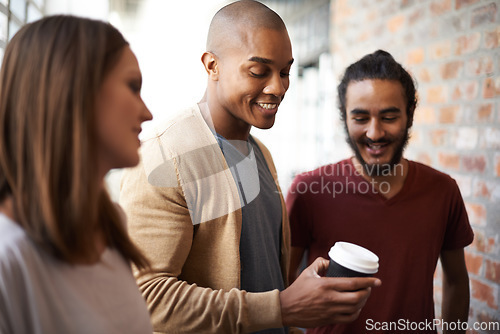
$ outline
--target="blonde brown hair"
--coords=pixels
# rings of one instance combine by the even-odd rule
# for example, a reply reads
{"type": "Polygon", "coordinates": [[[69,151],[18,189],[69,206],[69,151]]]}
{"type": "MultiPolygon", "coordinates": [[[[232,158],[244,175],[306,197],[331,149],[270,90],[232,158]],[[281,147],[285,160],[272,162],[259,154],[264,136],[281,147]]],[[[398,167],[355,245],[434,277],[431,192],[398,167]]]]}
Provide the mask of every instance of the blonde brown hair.
{"type": "Polygon", "coordinates": [[[125,258],[141,268],[149,265],[145,258],[129,239],[119,213],[103,187],[96,170],[96,95],[105,77],[116,64],[127,42],[118,30],[104,22],[70,16],[60,15],[45,18],[22,27],[7,46],[0,73],[0,201],[9,196],[13,199],[15,219],[35,242],[47,249],[58,258],[71,263],[96,257],[95,237],[98,230],[104,234],[107,245],[117,249],[125,258]]]}

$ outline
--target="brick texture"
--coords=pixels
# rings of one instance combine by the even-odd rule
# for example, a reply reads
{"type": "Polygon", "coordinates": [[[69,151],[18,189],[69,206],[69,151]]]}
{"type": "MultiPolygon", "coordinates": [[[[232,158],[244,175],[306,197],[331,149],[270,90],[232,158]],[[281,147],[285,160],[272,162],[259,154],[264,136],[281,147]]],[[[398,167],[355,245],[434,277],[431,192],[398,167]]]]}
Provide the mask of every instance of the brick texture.
{"type": "Polygon", "coordinates": [[[494,65],[493,55],[485,55],[487,56],[482,56],[468,60],[466,66],[466,76],[475,76],[493,73],[494,65]]]}
{"type": "Polygon", "coordinates": [[[500,154],[497,153],[495,156],[495,176],[500,178],[500,154]]]}
{"type": "Polygon", "coordinates": [[[456,9],[461,9],[462,7],[469,6],[478,2],[480,0],[456,0],[456,9]]]}
{"type": "Polygon", "coordinates": [[[489,149],[496,150],[500,149],[500,127],[498,128],[486,127],[482,133],[481,140],[482,147],[489,149]]]}
{"type": "Polygon", "coordinates": [[[419,49],[415,49],[409,52],[407,62],[410,64],[419,64],[423,62],[425,57],[425,51],[421,48],[417,48],[419,49]]]}
{"type": "Polygon", "coordinates": [[[403,15],[399,15],[394,17],[388,21],[388,30],[392,32],[395,32],[401,29],[405,22],[405,16],[403,15]]]}
{"type": "Polygon", "coordinates": [[[479,84],[477,81],[473,81],[469,80],[470,81],[462,81],[457,83],[454,87],[452,96],[452,100],[460,100],[469,101],[473,100],[478,96],[479,88],[479,84]]]}
{"type": "Polygon", "coordinates": [[[474,229],[475,237],[473,242],[469,250],[470,251],[475,251],[481,253],[491,253],[494,249],[496,243],[494,238],[485,236],[484,232],[482,230],[478,229],[474,229]]]}
{"type": "Polygon", "coordinates": [[[496,283],[500,283],[500,262],[496,261],[488,260],[486,260],[486,278],[496,283]]]}
{"type": "Polygon", "coordinates": [[[456,55],[469,54],[474,52],[478,50],[480,45],[481,38],[481,34],[479,33],[471,33],[471,34],[458,37],[455,43],[456,43],[455,53],[456,55]]]}
{"type": "Polygon", "coordinates": [[[442,86],[437,86],[439,87],[430,87],[427,92],[427,102],[430,103],[442,103],[446,102],[446,88],[442,86]]]}
{"type": "Polygon", "coordinates": [[[496,286],[492,286],[490,285],[474,279],[471,279],[471,285],[472,297],[486,304],[492,308],[498,308],[496,293],[497,291],[496,286]]]}
{"type": "Polygon", "coordinates": [[[430,10],[433,15],[441,15],[451,10],[452,4],[451,0],[435,0],[437,1],[432,1],[430,5],[430,10]]]}
{"type": "Polygon", "coordinates": [[[476,255],[468,253],[465,256],[466,264],[468,271],[472,274],[479,275],[481,269],[483,264],[483,256],[479,255],[476,255]]]}
{"type": "Polygon", "coordinates": [[[434,59],[444,59],[449,58],[452,52],[452,45],[451,41],[447,40],[445,40],[434,44],[430,46],[431,54],[431,58],[434,59]]]}
{"type": "Polygon", "coordinates": [[[470,173],[473,172],[483,173],[486,169],[486,157],[485,155],[481,155],[479,156],[466,156],[462,157],[462,165],[465,171],[470,173]]]}
{"type": "MultiPolygon", "coordinates": [[[[479,132],[478,128],[472,127],[461,127],[457,129],[457,134],[454,139],[455,143],[455,147],[460,150],[471,150],[476,148],[478,144],[479,132]]],[[[470,169],[477,168],[479,164],[478,161],[474,160],[469,157],[466,157],[462,159],[463,162],[467,162],[469,164],[464,166],[466,169],[466,171],[468,167],[470,169]]]]}
{"type": "Polygon", "coordinates": [[[494,49],[499,47],[500,45],[500,27],[497,27],[497,28],[491,31],[489,31],[485,32],[485,48],[488,49],[494,49]]]}
{"type": "MultiPolygon", "coordinates": [[[[419,103],[416,111],[412,133],[416,140],[412,140],[407,149],[412,158],[451,175],[455,178],[466,203],[466,207],[475,235],[473,243],[465,249],[466,261],[471,281],[470,322],[500,319],[499,299],[500,295],[500,100],[500,4],[497,0],[436,0],[432,1],[400,0],[341,0],[332,2],[332,12],[337,20],[332,20],[332,52],[335,56],[335,73],[338,78],[347,65],[365,54],[380,48],[386,49],[414,75],[418,84],[419,103]],[[356,42],[362,35],[364,42],[356,42]]],[[[435,277],[435,292],[436,314],[440,315],[441,292],[440,275],[435,277]]],[[[479,330],[471,333],[485,334],[491,332],[479,330]]]]}
{"type": "Polygon", "coordinates": [[[484,199],[487,200],[491,199],[492,193],[492,189],[491,184],[485,181],[486,180],[479,179],[474,182],[473,189],[473,193],[476,198],[484,199]]]}
{"type": "Polygon", "coordinates": [[[436,130],[432,130],[430,134],[430,137],[433,145],[436,146],[444,146],[446,145],[446,141],[448,137],[448,131],[444,129],[438,129],[436,130]]]}
{"type": "Polygon", "coordinates": [[[489,122],[493,120],[494,113],[493,112],[493,104],[481,104],[478,109],[476,115],[476,119],[474,119],[478,122],[489,122]]]}
{"type": "Polygon", "coordinates": [[[496,18],[497,12],[497,4],[493,2],[487,5],[478,8],[474,10],[473,9],[471,20],[471,27],[473,28],[480,25],[484,25],[490,23],[494,23],[496,18]]]}
{"type": "Polygon", "coordinates": [[[486,209],[485,205],[476,203],[467,203],[466,207],[469,215],[469,219],[472,225],[479,226],[483,226],[483,228],[486,224],[486,209]]]}
{"type": "Polygon", "coordinates": [[[422,107],[421,109],[420,107],[418,114],[415,114],[414,121],[414,123],[427,124],[432,124],[436,122],[436,113],[434,109],[435,108],[427,107],[422,107]]]}
{"type": "Polygon", "coordinates": [[[461,73],[463,66],[463,62],[461,61],[452,61],[444,64],[441,68],[441,75],[444,80],[454,79],[458,78],[461,73]]]}
{"type": "Polygon", "coordinates": [[[454,170],[458,170],[460,166],[460,156],[457,154],[439,153],[439,162],[442,167],[446,169],[454,170]]]}

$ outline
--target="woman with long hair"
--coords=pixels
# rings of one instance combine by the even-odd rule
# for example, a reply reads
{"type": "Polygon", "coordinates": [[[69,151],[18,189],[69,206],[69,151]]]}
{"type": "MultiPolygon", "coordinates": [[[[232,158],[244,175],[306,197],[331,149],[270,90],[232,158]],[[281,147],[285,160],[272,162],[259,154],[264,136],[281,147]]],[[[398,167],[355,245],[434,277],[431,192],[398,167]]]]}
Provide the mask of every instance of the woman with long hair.
{"type": "Polygon", "coordinates": [[[139,136],[142,122],[152,118],[140,95],[142,79],[137,60],[121,33],[109,24],[94,20],[61,15],[44,18],[21,28],[6,47],[0,74],[0,333],[146,333],[152,331],[146,306],[133,278],[129,264],[146,269],[149,263],[128,237],[122,211],[111,200],[105,188],[104,178],[109,169],[135,166],[138,162],[139,136]]]}

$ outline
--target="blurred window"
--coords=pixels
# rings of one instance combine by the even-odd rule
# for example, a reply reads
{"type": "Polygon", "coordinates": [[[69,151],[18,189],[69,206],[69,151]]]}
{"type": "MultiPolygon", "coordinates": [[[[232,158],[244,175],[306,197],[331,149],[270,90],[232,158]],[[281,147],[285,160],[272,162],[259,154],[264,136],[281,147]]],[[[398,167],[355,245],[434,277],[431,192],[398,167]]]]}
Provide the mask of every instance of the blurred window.
{"type": "Polygon", "coordinates": [[[0,0],[0,61],[2,60],[6,44],[24,24],[38,19],[42,17],[44,12],[45,0],[0,0]]]}

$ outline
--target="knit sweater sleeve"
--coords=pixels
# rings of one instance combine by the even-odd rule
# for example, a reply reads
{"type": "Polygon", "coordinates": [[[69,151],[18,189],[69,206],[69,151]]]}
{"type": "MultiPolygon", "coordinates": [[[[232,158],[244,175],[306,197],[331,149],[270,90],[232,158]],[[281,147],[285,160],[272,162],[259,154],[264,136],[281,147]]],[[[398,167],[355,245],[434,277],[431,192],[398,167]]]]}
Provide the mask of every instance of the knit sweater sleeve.
{"type": "Polygon", "coordinates": [[[192,245],[194,229],[191,219],[180,189],[176,188],[155,189],[146,183],[140,167],[124,172],[122,184],[120,202],[125,209],[128,219],[129,232],[133,240],[150,260],[153,268],[147,272],[134,271],[140,289],[147,302],[153,324],[154,331],[162,333],[211,333],[215,332],[242,333],[281,326],[281,314],[278,290],[262,293],[250,293],[234,288],[227,291],[198,286],[195,282],[188,282],[182,279],[182,270],[189,256],[192,245]]]}
{"type": "Polygon", "coordinates": [[[221,283],[214,287],[209,282],[220,282],[221,270],[226,264],[219,264],[217,259],[213,262],[215,266],[220,265],[211,269],[204,261],[213,259],[224,252],[224,242],[210,241],[212,237],[221,241],[229,239],[228,235],[227,220],[216,219],[198,224],[193,224],[193,214],[190,210],[179,176],[179,172],[174,165],[170,171],[177,183],[169,181],[163,186],[152,185],[142,164],[124,172],[121,186],[120,203],[126,212],[130,236],[151,262],[151,269],[147,271],[134,270],[138,285],[147,303],[155,333],[244,333],[282,326],[279,294],[278,290],[261,293],[248,293],[239,289],[239,272],[236,278],[227,278],[228,284],[221,288],[221,283]],[[213,234],[199,232],[209,227],[213,230],[213,234]],[[200,256],[200,252],[208,252],[212,255],[206,257],[200,256]]]}

